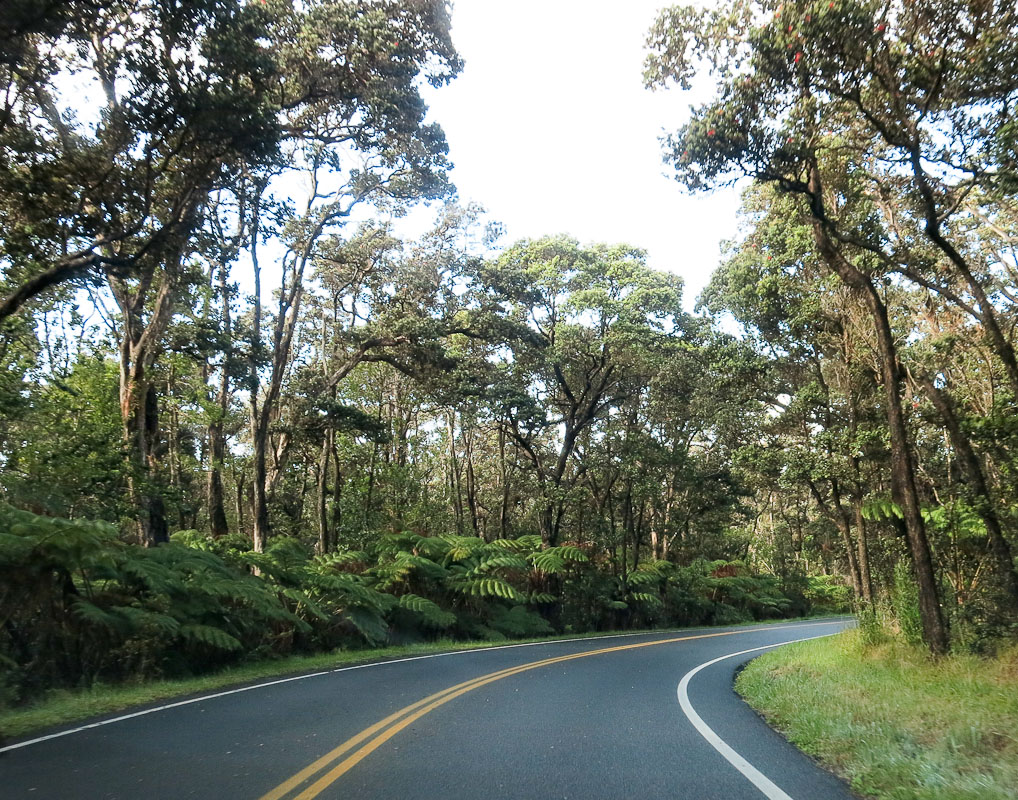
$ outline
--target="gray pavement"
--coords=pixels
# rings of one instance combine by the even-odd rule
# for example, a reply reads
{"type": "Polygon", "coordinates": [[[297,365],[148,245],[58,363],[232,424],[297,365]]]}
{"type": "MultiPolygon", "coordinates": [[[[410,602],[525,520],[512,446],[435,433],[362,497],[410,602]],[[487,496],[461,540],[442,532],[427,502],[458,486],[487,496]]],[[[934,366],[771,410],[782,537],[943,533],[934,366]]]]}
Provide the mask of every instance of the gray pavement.
{"type": "MultiPolygon", "coordinates": [[[[334,748],[395,711],[446,688],[503,669],[555,657],[616,646],[728,631],[734,634],[603,653],[531,669],[471,690],[413,721],[337,777],[316,797],[375,800],[509,800],[650,798],[756,800],[766,796],[727,761],[691,725],[679,707],[675,690],[683,675],[703,662],[737,651],[829,633],[853,623],[846,619],[638,635],[467,652],[345,670],[202,700],[0,753],[0,798],[108,799],[259,798],[334,748]]],[[[706,724],[793,800],[851,800],[848,788],[777,735],[733,693],[731,683],[736,668],[759,652],[724,660],[698,673],[689,684],[689,699],[706,724]]],[[[306,782],[284,796],[293,799],[310,784],[306,782]]]]}

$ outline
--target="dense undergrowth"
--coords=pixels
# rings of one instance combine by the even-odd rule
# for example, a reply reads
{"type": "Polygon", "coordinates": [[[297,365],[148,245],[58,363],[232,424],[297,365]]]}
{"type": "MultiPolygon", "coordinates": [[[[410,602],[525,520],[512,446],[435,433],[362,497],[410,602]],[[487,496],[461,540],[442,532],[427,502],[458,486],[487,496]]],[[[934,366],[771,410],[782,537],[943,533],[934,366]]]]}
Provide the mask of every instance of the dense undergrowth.
{"type": "Polygon", "coordinates": [[[793,644],[758,658],[739,675],[736,689],[795,744],[849,780],[857,793],[881,800],[1003,800],[1016,797],[1018,774],[1018,647],[1004,646],[990,657],[959,652],[936,660],[919,644],[909,644],[902,635],[892,637],[871,624],[835,637],[793,644]]]}
{"type": "Polygon", "coordinates": [[[821,579],[786,580],[754,574],[738,562],[698,561],[683,567],[667,561],[646,561],[624,575],[616,575],[582,546],[571,545],[542,549],[539,536],[491,541],[463,536],[380,535],[371,551],[349,551],[318,555],[297,539],[278,537],[264,553],[253,553],[245,536],[214,538],[192,531],[178,532],[169,544],[148,549],[122,541],[113,525],[46,517],[0,506],[0,662],[4,668],[0,696],[6,706],[28,701],[51,689],[201,674],[242,662],[290,655],[450,638],[456,640],[532,637],[553,633],[708,624],[798,616],[814,610],[839,610],[844,602],[844,587],[821,579]]]}

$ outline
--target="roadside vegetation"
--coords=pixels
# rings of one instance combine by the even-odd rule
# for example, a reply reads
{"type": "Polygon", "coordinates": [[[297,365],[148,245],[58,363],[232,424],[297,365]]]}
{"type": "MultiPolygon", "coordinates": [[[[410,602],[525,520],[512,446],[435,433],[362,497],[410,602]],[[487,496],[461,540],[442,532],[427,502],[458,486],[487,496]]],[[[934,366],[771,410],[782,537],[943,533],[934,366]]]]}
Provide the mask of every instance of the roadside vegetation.
{"type": "Polygon", "coordinates": [[[846,601],[843,587],[818,579],[792,583],[754,574],[739,563],[698,561],[684,568],[667,561],[645,561],[623,581],[603,570],[578,546],[543,548],[537,535],[486,542],[478,537],[404,533],[379,537],[371,550],[318,555],[292,538],[280,538],[259,554],[243,536],[214,538],[194,531],[180,532],[158,549],[122,542],[113,526],[95,522],[73,522],[0,507],[0,573],[10,600],[1,641],[9,658],[2,688],[7,705],[25,704],[54,690],[193,676],[247,663],[252,675],[295,668],[291,662],[274,665],[262,662],[341,649],[354,653],[332,659],[379,657],[385,644],[445,640],[494,642],[566,632],[734,623],[799,615],[815,609],[840,610],[846,601]]]}
{"type": "Polygon", "coordinates": [[[1015,797],[1018,773],[1018,649],[1013,644],[988,657],[960,653],[933,660],[919,645],[911,645],[870,625],[832,637],[783,647],[750,663],[737,679],[737,690],[793,743],[851,782],[852,788],[865,797],[883,800],[1007,800],[1015,797]]]}
{"type": "MultiPolygon", "coordinates": [[[[668,633],[669,628],[658,627],[651,630],[608,631],[508,639],[499,635],[487,640],[477,639],[466,641],[441,638],[433,641],[382,647],[364,647],[305,655],[295,655],[236,664],[195,677],[168,679],[146,679],[133,682],[112,684],[98,682],[87,688],[52,690],[31,702],[0,708],[0,744],[6,738],[20,738],[51,729],[122,711],[130,712],[162,701],[175,702],[183,698],[299,675],[388,660],[509,645],[608,637],[655,632],[668,633]]],[[[824,619],[829,614],[804,619],[824,619]]],[[[739,624],[754,625],[761,623],[753,621],[739,624]]]]}

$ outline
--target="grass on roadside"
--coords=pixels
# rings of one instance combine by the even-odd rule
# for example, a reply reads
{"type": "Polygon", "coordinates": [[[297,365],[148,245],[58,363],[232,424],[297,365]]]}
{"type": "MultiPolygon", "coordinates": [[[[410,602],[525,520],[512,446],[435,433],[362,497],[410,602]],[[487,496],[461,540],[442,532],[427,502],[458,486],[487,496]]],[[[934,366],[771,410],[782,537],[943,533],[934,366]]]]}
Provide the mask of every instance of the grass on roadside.
{"type": "Polygon", "coordinates": [[[858,629],[833,637],[789,645],[752,661],[737,679],[736,690],[794,743],[849,780],[855,792],[882,800],[1002,800],[1018,798],[1018,646],[992,659],[955,655],[934,662],[923,650],[894,641],[866,646],[858,629]]]}
{"type": "MultiPolygon", "coordinates": [[[[370,662],[436,653],[533,642],[641,633],[667,633],[667,631],[626,631],[564,635],[520,640],[478,641],[467,642],[446,640],[385,648],[344,651],[255,662],[200,676],[175,680],[162,680],[126,685],[96,685],[88,689],[53,691],[31,705],[12,708],[0,708],[0,739],[22,737],[35,732],[174,698],[205,693],[268,679],[370,662]]],[[[806,619],[792,620],[775,620],[771,622],[800,622],[806,619]]],[[[747,625],[764,624],[750,621],[747,625]]]]}

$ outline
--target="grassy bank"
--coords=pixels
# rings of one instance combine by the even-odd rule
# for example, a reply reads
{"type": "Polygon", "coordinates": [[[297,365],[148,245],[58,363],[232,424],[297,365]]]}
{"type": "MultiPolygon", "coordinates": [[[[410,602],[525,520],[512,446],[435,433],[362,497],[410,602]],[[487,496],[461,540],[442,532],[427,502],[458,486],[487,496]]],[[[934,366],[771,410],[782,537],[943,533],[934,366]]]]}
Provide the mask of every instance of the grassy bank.
{"type": "MultiPolygon", "coordinates": [[[[507,641],[440,641],[393,647],[344,651],[255,662],[213,673],[186,679],[153,681],[126,685],[99,685],[80,691],[56,690],[28,707],[0,708],[0,738],[22,737],[47,728],[71,724],[85,719],[171,699],[233,687],[268,679],[376,661],[510,644],[598,637],[645,632],[665,633],[667,631],[610,631],[601,633],[583,633],[507,641]]],[[[824,617],[810,617],[796,620],[773,620],[773,622],[800,622],[824,617]]],[[[760,622],[748,622],[744,625],[767,624],[760,622]]]]}
{"type": "Polygon", "coordinates": [[[1018,648],[1012,648],[991,661],[969,656],[953,656],[934,663],[923,651],[893,641],[864,646],[860,632],[855,630],[833,637],[791,645],[759,657],[740,674],[736,689],[795,744],[850,781],[855,791],[870,797],[892,800],[1001,800],[1018,798],[1018,648]]]}

